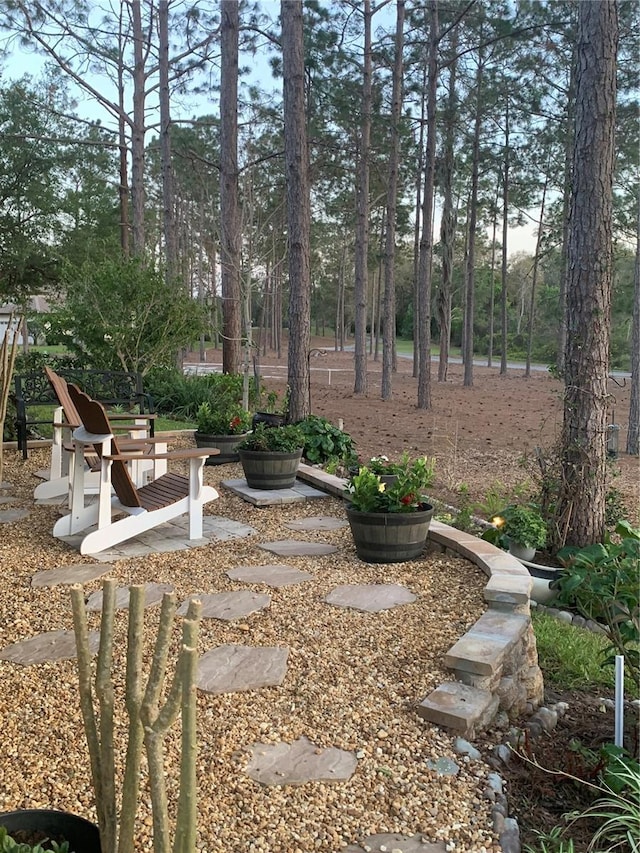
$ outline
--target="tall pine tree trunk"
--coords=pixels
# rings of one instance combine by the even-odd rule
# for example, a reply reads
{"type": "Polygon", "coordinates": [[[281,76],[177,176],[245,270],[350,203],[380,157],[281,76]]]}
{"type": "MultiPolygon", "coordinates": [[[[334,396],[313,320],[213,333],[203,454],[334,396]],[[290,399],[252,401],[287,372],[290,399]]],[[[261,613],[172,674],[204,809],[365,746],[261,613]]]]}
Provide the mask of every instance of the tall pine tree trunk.
{"type": "Polygon", "coordinates": [[[548,164],[542,194],[539,225],[536,243],[533,265],[531,290],[530,297],[529,318],[525,374],[526,378],[531,376],[531,353],[533,341],[534,324],[535,316],[535,303],[537,287],[539,266],[544,230],[544,221],[546,197],[549,179],[549,168],[550,164],[548,164]]]}
{"type": "Polygon", "coordinates": [[[425,179],[423,195],[422,222],[422,234],[420,244],[420,257],[418,287],[418,325],[419,355],[418,374],[417,405],[418,409],[429,409],[431,405],[431,355],[430,351],[431,337],[430,331],[433,252],[433,209],[435,181],[436,120],[438,33],[438,9],[437,0],[430,0],[430,35],[429,42],[427,112],[427,139],[425,161],[425,179]]]}
{"type": "Polygon", "coordinates": [[[303,419],[310,414],[310,383],[309,360],[310,330],[310,191],[309,167],[304,90],[303,0],[281,0],[284,114],[285,168],[287,199],[289,272],[290,285],[289,306],[288,382],[290,391],[289,420],[295,422],[303,419]]]}
{"type": "Polygon", "coordinates": [[[221,167],[220,190],[221,220],[221,266],[223,329],[223,373],[239,373],[241,364],[241,288],[240,275],[241,253],[241,223],[238,196],[238,101],[238,69],[239,5],[234,2],[222,2],[221,7],[221,62],[220,127],[221,167]]]}
{"type": "Polygon", "coordinates": [[[167,276],[172,279],[177,273],[177,239],[174,212],[173,170],[171,156],[171,126],[169,80],[169,51],[168,0],[160,0],[158,8],[159,60],[160,151],[161,161],[163,212],[163,230],[167,276]]]}
{"type": "Polygon", "coordinates": [[[637,223],[636,252],[634,275],[634,292],[632,330],[631,367],[631,388],[628,432],[627,437],[626,452],[632,455],[640,455],[640,190],[638,196],[637,223]]]}
{"type": "Polygon", "coordinates": [[[354,380],[354,394],[364,394],[367,390],[367,368],[366,335],[368,274],[369,218],[369,171],[372,94],[372,49],[371,38],[372,16],[370,0],[364,0],[364,43],[363,66],[362,113],[360,147],[360,157],[358,161],[355,260],[355,286],[354,299],[355,303],[354,380]]]}
{"type": "Polygon", "coordinates": [[[404,0],[397,0],[397,7],[394,66],[393,71],[391,129],[387,194],[386,230],[385,239],[385,281],[384,304],[383,349],[381,395],[384,401],[392,398],[392,382],[391,377],[393,366],[396,327],[395,316],[395,247],[398,175],[400,144],[399,126],[401,117],[403,64],[403,37],[405,6],[404,0]]]}
{"type": "Polygon", "coordinates": [[[567,280],[567,310],[568,328],[565,369],[564,419],[562,445],[562,479],[557,511],[557,538],[571,545],[586,546],[602,540],[605,527],[606,490],[606,454],[611,291],[612,284],[612,193],[615,147],[616,73],[618,30],[617,3],[607,0],[579,3],[578,20],[575,125],[567,280]]]}
{"type": "Polygon", "coordinates": [[[145,44],[142,26],[140,0],[134,0],[131,4],[134,51],[134,74],[132,144],[132,168],[131,189],[133,229],[133,253],[142,257],[145,247],[145,190],[144,186],[145,166],[145,52],[145,44]]]}
{"type": "Polygon", "coordinates": [[[506,376],[507,372],[508,346],[508,306],[507,283],[508,261],[507,249],[508,245],[508,221],[509,199],[510,163],[510,130],[509,101],[507,97],[505,115],[505,128],[503,174],[502,221],[501,277],[501,296],[500,300],[501,332],[501,354],[500,375],[506,376]]]}

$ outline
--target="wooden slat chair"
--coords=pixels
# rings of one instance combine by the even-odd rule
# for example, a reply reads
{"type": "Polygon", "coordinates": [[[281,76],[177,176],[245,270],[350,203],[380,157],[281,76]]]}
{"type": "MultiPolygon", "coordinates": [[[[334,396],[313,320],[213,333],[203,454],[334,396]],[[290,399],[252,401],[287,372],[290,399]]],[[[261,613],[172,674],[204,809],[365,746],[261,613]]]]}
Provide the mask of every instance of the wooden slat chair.
{"type": "MultiPolygon", "coordinates": [[[[70,441],[72,431],[81,425],[80,417],[70,395],[67,381],[46,365],[44,370],[60,405],[54,412],[50,470],[48,479],[37,486],[34,492],[34,499],[46,499],[61,496],[69,491],[72,475],[69,464],[73,459],[73,448],[70,441]]],[[[156,415],[128,415],[112,416],[127,422],[113,427],[127,432],[126,443],[121,444],[121,448],[130,451],[137,449],[142,457],[154,449],[159,453],[166,452],[166,441],[148,437],[150,421],[156,415]]],[[[131,463],[134,480],[140,486],[149,475],[157,477],[166,472],[166,460],[156,460],[155,464],[147,460],[139,460],[131,463]]],[[[99,484],[100,460],[96,453],[86,452],[85,462],[93,476],[85,477],[85,487],[88,491],[97,493],[99,484]]]]}
{"type": "Polygon", "coordinates": [[[69,536],[97,525],[97,529],[86,533],[80,545],[80,554],[95,554],[184,514],[189,515],[189,540],[202,538],[203,506],[218,497],[217,490],[202,483],[205,459],[218,451],[209,448],[177,450],[162,454],[152,454],[150,458],[160,458],[168,460],[187,460],[189,464],[189,477],[170,472],[139,488],[134,483],[126,466],[131,457],[121,451],[104,408],[98,401],[93,400],[73,385],[69,385],[70,394],[83,424],[74,431],[75,454],[78,461],[74,469],[72,508],[70,513],[57,521],[52,534],[57,537],[69,536]],[[86,446],[92,446],[101,459],[100,489],[97,503],[85,505],[84,494],[82,457],[86,446]],[[123,513],[124,517],[114,519],[113,515],[123,513]],[[116,494],[112,498],[112,487],[116,494]]]}

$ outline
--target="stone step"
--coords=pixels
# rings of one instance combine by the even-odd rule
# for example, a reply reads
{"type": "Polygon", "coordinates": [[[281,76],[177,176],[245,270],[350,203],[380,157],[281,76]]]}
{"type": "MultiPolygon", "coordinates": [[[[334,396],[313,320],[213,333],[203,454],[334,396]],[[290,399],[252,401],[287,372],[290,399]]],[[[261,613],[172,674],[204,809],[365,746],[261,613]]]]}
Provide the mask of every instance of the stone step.
{"type": "Polygon", "coordinates": [[[486,676],[495,675],[501,668],[506,655],[521,638],[530,623],[527,616],[512,613],[489,610],[484,613],[463,637],[458,640],[449,650],[445,656],[444,665],[454,671],[486,676]]]}
{"type": "Polygon", "coordinates": [[[472,737],[489,723],[497,711],[499,699],[489,691],[472,687],[456,682],[446,682],[437,688],[423,700],[417,708],[417,712],[420,717],[436,725],[449,728],[461,733],[466,737],[472,737]]]}

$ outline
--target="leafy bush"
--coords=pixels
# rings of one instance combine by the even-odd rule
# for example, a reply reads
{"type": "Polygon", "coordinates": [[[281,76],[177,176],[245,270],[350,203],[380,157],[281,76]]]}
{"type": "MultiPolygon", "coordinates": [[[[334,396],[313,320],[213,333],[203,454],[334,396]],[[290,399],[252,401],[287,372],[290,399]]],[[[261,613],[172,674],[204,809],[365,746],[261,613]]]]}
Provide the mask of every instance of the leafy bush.
{"type": "Polygon", "coordinates": [[[304,457],[313,464],[324,464],[331,460],[347,460],[355,455],[355,446],[351,436],[338,428],[325,418],[315,415],[311,415],[298,424],[304,437],[304,457]]]}
{"type": "MultiPolygon", "coordinates": [[[[212,410],[223,414],[232,407],[241,403],[243,394],[243,376],[239,374],[213,374],[184,376],[176,367],[152,370],[145,381],[145,386],[154,399],[157,411],[187,420],[196,420],[198,411],[201,405],[206,402],[210,404],[212,410]]],[[[254,405],[257,398],[255,391],[255,382],[251,378],[249,386],[249,406],[254,405]]]]}
{"type": "Polygon", "coordinates": [[[363,512],[402,512],[402,513],[419,511],[426,501],[423,494],[424,490],[433,484],[435,473],[435,458],[422,457],[411,462],[407,461],[404,470],[398,474],[394,483],[387,485],[381,482],[380,476],[375,474],[365,466],[361,467],[358,474],[351,477],[346,486],[353,509],[363,512]]]}
{"type": "Polygon", "coordinates": [[[224,410],[214,409],[209,402],[203,402],[197,410],[197,426],[198,432],[208,435],[239,435],[249,431],[251,420],[249,415],[240,404],[232,404],[224,410]]]}
{"type": "Polygon", "coordinates": [[[557,583],[559,605],[572,607],[585,617],[600,622],[606,627],[610,644],[607,649],[606,665],[614,663],[616,653],[625,655],[625,662],[631,678],[640,688],[640,587],[638,583],[638,567],[640,559],[640,530],[633,528],[627,521],[620,521],[614,530],[620,539],[615,543],[608,534],[604,542],[582,548],[573,546],[563,548],[557,555],[566,567],[557,583]]]}
{"type": "Polygon", "coordinates": [[[544,547],[547,537],[547,526],[545,521],[536,506],[532,504],[513,504],[506,507],[499,516],[493,517],[492,521],[497,529],[497,534],[488,531],[482,538],[492,541],[500,547],[504,547],[503,537],[506,537],[512,541],[526,547],[538,549],[544,547]]]}
{"type": "Polygon", "coordinates": [[[242,450],[268,452],[277,452],[292,453],[302,448],[304,444],[304,436],[298,425],[292,424],[274,427],[269,427],[260,422],[249,435],[238,445],[237,449],[242,450]]]}

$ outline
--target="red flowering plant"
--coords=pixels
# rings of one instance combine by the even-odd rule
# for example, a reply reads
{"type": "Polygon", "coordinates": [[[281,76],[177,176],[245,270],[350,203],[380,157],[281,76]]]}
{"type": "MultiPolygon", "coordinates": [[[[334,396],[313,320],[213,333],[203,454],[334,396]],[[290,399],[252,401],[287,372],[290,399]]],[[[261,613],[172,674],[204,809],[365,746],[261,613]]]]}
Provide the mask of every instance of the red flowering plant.
{"type": "Polygon", "coordinates": [[[199,433],[207,435],[237,435],[249,432],[251,419],[249,413],[244,410],[240,404],[233,404],[217,409],[208,402],[204,402],[199,407],[196,415],[199,433]]]}
{"type": "Polygon", "coordinates": [[[347,482],[346,489],[349,493],[352,509],[363,512],[388,513],[405,513],[419,511],[427,499],[423,492],[433,484],[435,475],[435,459],[425,456],[411,461],[403,456],[403,463],[398,469],[396,482],[387,485],[381,481],[380,475],[376,474],[366,466],[360,467],[358,474],[353,475],[347,482]]]}

